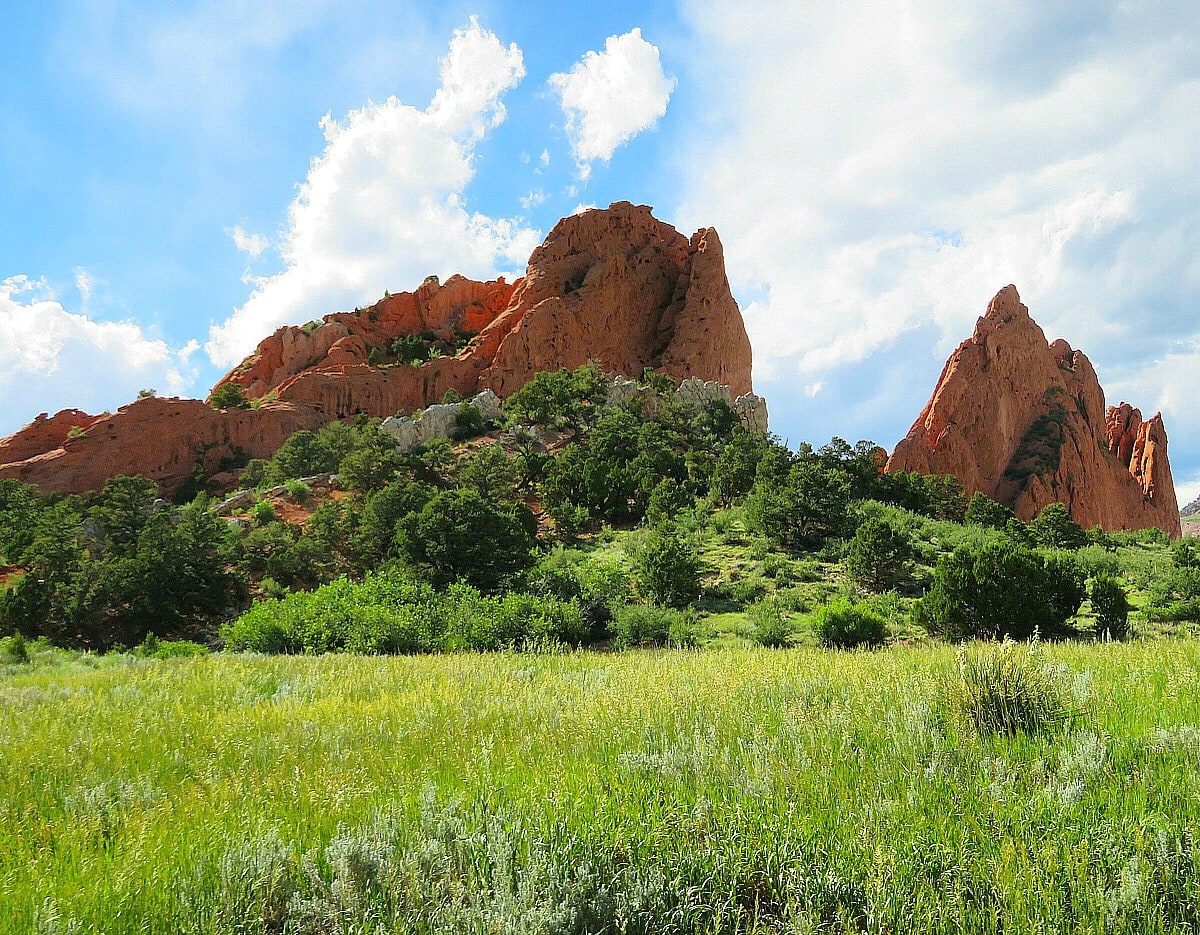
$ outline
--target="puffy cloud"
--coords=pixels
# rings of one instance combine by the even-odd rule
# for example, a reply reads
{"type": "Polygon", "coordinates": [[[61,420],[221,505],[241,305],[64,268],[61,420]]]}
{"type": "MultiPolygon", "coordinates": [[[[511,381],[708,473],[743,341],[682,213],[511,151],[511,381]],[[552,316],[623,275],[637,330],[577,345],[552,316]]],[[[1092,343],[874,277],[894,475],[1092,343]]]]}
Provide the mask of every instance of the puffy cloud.
{"type": "MultiPolygon", "coordinates": [[[[927,373],[929,382],[911,391],[923,400],[947,351],[966,336],[996,290],[1012,281],[1050,337],[1061,335],[1088,351],[1111,395],[1136,378],[1142,408],[1185,409],[1171,375],[1200,369],[1184,346],[1200,339],[1195,312],[1200,293],[1200,182],[1194,170],[1200,155],[1194,115],[1200,104],[1200,28],[1179,7],[1151,2],[1051,5],[1021,0],[998,13],[941,0],[884,12],[875,0],[857,0],[831,7],[777,1],[744,8],[693,0],[686,13],[698,36],[689,84],[697,108],[678,158],[685,189],[678,215],[685,225],[713,224],[720,230],[735,291],[744,300],[758,368],[770,378],[794,377],[795,399],[773,396],[772,418],[781,424],[804,406],[801,388],[826,382],[824,406],[837,406],[828,376],[872,359],[881,385],[893,369],[927,373]],[[935,336],[928,362],[893,355],[903,334],[935,336]]],[[[892,401],[897,439],[916,411],[907,400],[892,401]]],[[[1171,455],[1200,469],[1200,444],[1171,455]]]]}
{"type": "Polygon", "coordinates": [[[96,284],[92,275],[82,268],[78,268],[75,272],[75,284],[83,303],[86,308],[90,302],[96,284]]]}
{"type": "Polygon", "coordinates": [[[469,27],[456,31],[441,65],[441,84],[426,110],[419,110],[394,98],[353,111],[342,122],[327,116],[322,122],[327,147],[312,165],[288,213],[288,225],[279,246],[284,265],[282,272],[259,279],[254,293],[226,322],[212,327],[205,350],[217,365],[232,366],[272,329],[378,299],[385,291],[412,288],[430,274],[446,276],[454,272],[480,277],[523,266],[540,235],[513,219],[496,219],[467,210],[464,194],[474,176],[474,146],[506,117],[501,97],[525,76],[522,53],[516,45],[505,46],[472,17],[469,27]]]}
{"type": "MultiPolygon", "coordinates": [[[[567,119],[566,128],[581,177],[588,178],[593,160],[609,161],[617,148],[641,132],[651,128],[665,115],[669,99],[677,86],[677,80],[664,74],[658,48],[644,39],[638,27],[623,35],[609,37],[602,52],[590,51],[566,73],[556,73],[549,78],[549,85],[559,96],[562,109],[567,119]]],[[[548,153],[543,152],[542,165],[548,164],[548,153]]]]}
{"type": "Polygon", "coordinates": [[[527,212],[539,207],[548,201],[550,197],[544,190],[539,188],[535,191],[531,190],[527,195],[523,196],[519,199],[522,208],[527,212]]]}
{"type": "Polygon", "coordinates": [[[265,236],[258,234],[247,234],[239,225],[227,231],[238,250],[246,253],[252,258],[259,257],[271,244],[265,236]]]}
{"type": "Polygon", "coordinates": [[[97,321],[65,310],[44,283],[19,276],[0,281],[0,398],[5,402],[0,434],[15,430],[41,412],[73,407],[95,412],[116,407],[132,400],[140,388],[155,388],[161,392],[177,394],[187,390],[196,376],[187,359],[194,345],[174,353],[164,341],[147,336],[139,325],[132,322],[97,321]]]}

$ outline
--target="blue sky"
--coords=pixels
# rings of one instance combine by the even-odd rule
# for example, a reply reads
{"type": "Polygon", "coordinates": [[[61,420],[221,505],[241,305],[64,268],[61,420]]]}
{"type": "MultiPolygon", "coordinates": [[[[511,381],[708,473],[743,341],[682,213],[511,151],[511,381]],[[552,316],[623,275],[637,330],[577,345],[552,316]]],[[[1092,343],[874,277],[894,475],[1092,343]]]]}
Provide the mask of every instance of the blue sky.
{"type": "Polygon", "coordinates": [[[870,438],[890,448],[906,431],[932,389],[943,361],[1001,286],[1013,281],[1050,338],[1063,336],[1091,357],[1109,398],[1164,412],[1181,503],[1200,492],[1200,131],[1200,14],[1177,2],[922,2],[600,3],[180,2],[0,3],[0,434],[57,408],[114,409],[143,389],[198,396],[270,330],[415,286],[424,275],[519,273],[530,250],[563,214],[621,199],[647,204],[686,233],[712,224],[725,242],[728,272],[754,342],[756,388],[769,399],[774,429],[790,441],[870,438]]]}

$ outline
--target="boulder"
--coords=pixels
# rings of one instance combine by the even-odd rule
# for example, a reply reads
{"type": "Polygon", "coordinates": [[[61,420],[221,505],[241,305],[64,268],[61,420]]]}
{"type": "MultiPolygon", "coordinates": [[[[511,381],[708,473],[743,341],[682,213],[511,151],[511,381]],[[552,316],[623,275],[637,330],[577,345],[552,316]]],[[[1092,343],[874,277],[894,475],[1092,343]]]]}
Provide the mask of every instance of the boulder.
{"type": "MultiPolygon", "coordinates": [[[[390,417],[381,423],[380,430],[396,439],[397,451],[406,453],[437,438],[453,438],[457,433],[460,404],[434,404],[419,412],[413,417],[404,416],[390,417]]],[[[486,423],[499,421],[503,415],[500,398],[490,390],[485,390],[466,402],[467,405],[477,409],[486,423]]]]}

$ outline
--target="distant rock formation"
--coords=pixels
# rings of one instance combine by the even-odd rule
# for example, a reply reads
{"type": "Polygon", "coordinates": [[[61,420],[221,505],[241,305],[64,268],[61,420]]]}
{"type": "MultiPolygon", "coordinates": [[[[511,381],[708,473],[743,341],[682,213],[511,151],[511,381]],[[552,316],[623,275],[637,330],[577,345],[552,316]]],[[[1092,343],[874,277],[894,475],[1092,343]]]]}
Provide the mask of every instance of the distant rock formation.
{"type": "Polygon", "coordinates": [[[1180,536],[1179,514],[1167,453],[1167,436],[1159,413],[1144,422],[1140,412],[1125,403],[1105,410],[1103,390],[1087,357],[1060,338],[1050,345],[1011,284],[997,293],[972,335],[950,356],[931,398],[905,438],[899,442],[887,463],[887,470],[955,475],[969,495],[978,490],[1013,508],[1019,517],[1028,520],[1050,502],[1062,502],[1084,528],[1098,524],[1107,530],[1158,527],[1173,537],[1180,536]]]}
{"type": "Polygon", "coordinates": [[[138,473],[155,480],[166,494],[180,488],[198,468],[210,474],[236,456],[269,457],[292,432],[361,414],[385,417],[428,407],[451,389],[468,398],[487,388],[505,397],[539,371],[573,368],[592,360],[612,372],[635,376],[652,366],[681,381],[691,376],[729,386],[734,397],[751,392],[751,351],[741,315],[728,287],[720,241],[711,227],[688,238],[652,216],[650,208],[623,202],[563,219],[532,256],[525,276],[510,286],[503,279],[478,283],[456,275],[441,285],[432,277],[413,292],[390,295],[369,308],[328,315],[322,321],[279,329],[213,388],[236,383],[257,408],[217,410],[198,400],[148,398],[135,401],[110,415],[92,416],[73,409],[39,419],[0,443],[0,478],[15,477],[56,493],[95,489],[116,473],[138,473]],[[394,343],[410,335],[446,353],[415,365],[401,362],[394,343]]]}

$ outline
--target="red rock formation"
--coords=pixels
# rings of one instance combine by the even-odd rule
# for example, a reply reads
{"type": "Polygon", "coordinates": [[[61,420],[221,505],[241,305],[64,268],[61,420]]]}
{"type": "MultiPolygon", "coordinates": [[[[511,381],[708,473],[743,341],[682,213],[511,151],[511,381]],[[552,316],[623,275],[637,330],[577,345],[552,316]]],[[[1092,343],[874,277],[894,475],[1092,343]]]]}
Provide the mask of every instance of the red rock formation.
{"type": "Polygon", "coordinates": [[[1060,339],[1049,345],[1040,327],[1031,318],[1011,284],[996,294],[970,339],[962,343],[947,362],[929,403],[888,460],[887,469],[955,475],[969,495],[978,490],[1012,507],[1020,518],[1028,520],[1050,502],[1063,502],[1080,525],[1116,529],[1161,528],[1173,537],[1180,534],[1179,516],[1167,454],[1167,438],[1160,414],[1143,423],[1140,412],[1124,403],[1105,411],[1103,392],[1087,356],[1060,339]]]}
{"type": "Polygon", "coordinates": [[[64,446],[73,430],[84,431],[102,417],[90,415],[78,409],[66,409],[49,418],[46,413],[39,414],[35,420],[18,433],[0,440],[0,464],[18,462],[34,456],[64,446]]]}
{"type": "Polygon", "coordinates": [[[260,343],[254,353],[217,383],[214,391],[226,382],[241,385],[250,397],[261,397],[303,373],[313,371],[340,373],[345,366],[367,361],[370,347],[386,349],[394,339],[405,335],[431,332],[449,338],[456,327],[464,331],[481,331],[506,308],[514,288],[502,279],[481,283],[455,275],[443,285],[431,278],[413,292],[387,296],[370,308],[327,315],[320,323],[282,327],[260,343]]]}
{"type": "MultiPolygon", "coordinates": [[[[146,397],[129,404],[113,414],[90,418],[85,431],[28,457],[0,466],[0,477],[14,477],[39,486],[46,492],[68,493],[95,489],[116,474],[143,474],[156,480],[162,489],[172,492],[188,480],[198,460],[210,474],[217,469],[221,459],[242,450],[252,457],[270,456],[294,430],[314,428],[327,422],[314,411],[285,405],[272,405],[257,409],[218,411],[196,399],[146,397]]],[[[37,422],[11,437],[23,445],[37,422]]]]}
{"type": "Polygon", "coordinates": [[[639,377],[646,366],[659,368],[681,380],[691,375],[729,385],[737,396],[751,391],[751,350],[739,310],[728,288],[720,240],[712,229],[701,230],[689,240],[672,227],[653,218],[649,208],[622,202],[562,220],[532,256],[525,277],[511,285],[502,280],[479,283],[454,275],[444,285],[430,279],[413,292],[387,296],[370,308],[328,315],[320,322],[281,328],[260,343],[255,352],[216,384],[235,383],[262,404],[257,409],[218,411],[196,400],[141,399],[110,416],[94,417],[72,410],[36,422],[0,443],[0,477],[18,477],[50,491],[69,492],[96,488],[115,473],[143,473],[171,492],[185,482],[199,460],[209,472],[236,447],[255,457],[269,456],[291,432],[360,414],[387,416],[437,403],[450,387],[467,396],[487,387],[507,396],[539,371],[574,368],[593,359],[610,371],[639,377]],[[391,363],[385,351],[398,336],[427,333],[448,339],[457,332],[479,332],[456,356],[441,356],[419,366],[391,363]],[[67,440],[72,425],[85,426],[87,434],[67,440]],[[379,349],[382,366],[371,364],[372,349],[379,349]]]}
{"type": "Polygon", "coordinates": [[[538,371],[578,366],[595,359],[614,372],[638,377],[647,366],[662,369],[680,381],[691,375],[729,385],[736,397],[751,391],[751,351],[744,325],[726,279],[721,242],[713,229],[699,230],[690,241],[669,225],[654,219],[648,207],[619,203],[604,211],[589,211],[562,220],[531,257],[527,274],[516,290],[507,311],[490,327],[501,333],[495,356],[483,381],[502,397],[516,390],[538,371]]]}

